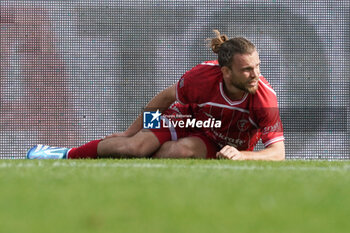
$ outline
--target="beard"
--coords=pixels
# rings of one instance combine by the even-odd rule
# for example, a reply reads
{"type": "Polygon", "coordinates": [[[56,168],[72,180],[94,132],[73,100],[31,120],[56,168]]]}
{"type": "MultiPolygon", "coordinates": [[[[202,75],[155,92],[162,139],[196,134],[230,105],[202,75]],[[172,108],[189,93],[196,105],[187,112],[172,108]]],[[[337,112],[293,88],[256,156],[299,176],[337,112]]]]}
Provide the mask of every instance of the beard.
{"type": "Polygon", "coordinates": [[[259,83],[257,83],[257,85],[253,87],[250,87],[248,81],[247,83],[237,82],[231,81],[231,84],[237,88],[247,93],[251,94],[255,94],[258,89],[259,83]]]}

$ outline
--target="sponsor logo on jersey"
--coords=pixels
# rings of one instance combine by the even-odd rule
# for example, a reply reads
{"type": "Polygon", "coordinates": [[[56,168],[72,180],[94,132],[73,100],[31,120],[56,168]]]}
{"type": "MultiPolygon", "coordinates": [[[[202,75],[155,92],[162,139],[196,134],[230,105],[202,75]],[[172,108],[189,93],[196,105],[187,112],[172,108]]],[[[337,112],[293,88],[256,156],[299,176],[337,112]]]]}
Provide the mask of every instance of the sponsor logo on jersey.
{"type": "Polygon", "coordinates": [[[245,119],[240,119],[242,120],[237,121],[237,128],[242,132],[246,131],[247,129],[248,131],[249,125],[249,121],[245,119]]]}

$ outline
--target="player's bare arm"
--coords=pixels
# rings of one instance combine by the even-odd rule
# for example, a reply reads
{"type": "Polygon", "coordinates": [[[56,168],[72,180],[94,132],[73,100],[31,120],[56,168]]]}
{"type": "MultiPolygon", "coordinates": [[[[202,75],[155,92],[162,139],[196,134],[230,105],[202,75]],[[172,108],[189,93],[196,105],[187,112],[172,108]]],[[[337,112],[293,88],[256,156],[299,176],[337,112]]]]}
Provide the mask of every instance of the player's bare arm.
{"type": "MultiPolygon", "coordinates": [[[[173,103],[175,102],[176,98],[176,84],[172,84],[174,85],[170,86],[157,94],[158,95],[154,96],[146,106],[145,109],[159,109],[161,112],[166,109],[173,103]]],[[[134,135],[139,131],[142,129],[142,114],[140,114],[136,119],[129,127],[126,131],[122,132],[118,132],[107,136],[105,138],[115,137],[118,136],[122,136],[129,137],[134,135]]]]}
{"type": "Polygon", "coordinates": [[[263,160],[280,161],[285,160],[285,150],[284,141],[279,141],[281,142],[277,142],[270,145],[266,148],[262,150],[258,151],[239,151],[234,147],[228,145],[222,148],[217,154],[217,158],[227,159],[234,160],[263,160]]]}

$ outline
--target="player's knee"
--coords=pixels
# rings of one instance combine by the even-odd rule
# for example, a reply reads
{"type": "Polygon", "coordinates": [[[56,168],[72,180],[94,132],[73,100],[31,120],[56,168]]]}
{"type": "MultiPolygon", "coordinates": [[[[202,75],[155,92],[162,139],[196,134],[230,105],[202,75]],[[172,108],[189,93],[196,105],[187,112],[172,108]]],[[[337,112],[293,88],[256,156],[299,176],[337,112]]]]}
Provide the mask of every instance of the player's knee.
{"type": "MultiPolygon", "coordinates": [[[[156,151],[159,147],[159,142],[157,138],[151,134],[147,134],[142,132],[130,137],[118,137],[106,139],[104,146],[106,148],[108,148],[106,154],[111,155],[116,155],[130,157],[145,157],[149,156],[156,151]]],[[[102,155],[103,149],[101,153],[102,155]]]]}
{"type": "Polygon", "coordinates": [[[171,152],[174,156],[177,156],[183,158],[191,158],[195,157],[195,151],[193,147],[188,143],[182,141],[178,141],[178,142],[172,145],[171,152]]]}
{"type": "Polygon", "coordinates": [[[136,157],[147,157],[151,155],[157,147],[152,141],[153,140],[147,140],[147,138],[131,137],[129,142],[128,145],[129,148],[128,149],[130,154],[136,157]]]}
{"type": "Polygon", "coordinates": [[[134,140],[130,140],[130,142],[128,144],[128,153],[133,156],[138,157],[146,157],[147,155],[147,150],[145,148],[145,143],[144,141],[134,140]]]}
{"type": "Polygon", "coordinates": [[[195,154],[195,153],[191,148],[187,147],[188,148],[181,148],[179,152],[179,156],[183,158],[192,158],[196,157],[195,154]]]}
{"type": "Polygon", "coordinates": [[[111,143],[107,144],[108,150],[108,154],[113,155],[125,156],[130,157],[145,157],[146,155],[146,151],[142,148],[144,148],[144,142],[139,141],[132,138],[128,138],[124,140],[121,142],[117,140],[116,141],[117,137],[115,143],[111,143]]]}

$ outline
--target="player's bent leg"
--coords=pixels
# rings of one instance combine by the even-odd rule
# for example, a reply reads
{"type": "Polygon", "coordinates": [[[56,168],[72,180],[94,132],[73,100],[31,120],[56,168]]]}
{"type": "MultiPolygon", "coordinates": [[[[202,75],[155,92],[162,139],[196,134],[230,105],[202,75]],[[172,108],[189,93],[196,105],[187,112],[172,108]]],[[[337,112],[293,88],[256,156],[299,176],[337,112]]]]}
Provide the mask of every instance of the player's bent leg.
{"type": "Polygon", "coordinates": [[[197,137],[184,137],[186,138],[182,138],[177,141],[171,141],[165,142],[153,156],[153,158],[196,158],[205,159],[207,155],[207,148],[205,143],[201,138],[197,137]]]}
{"type": "Polygon", "coordinates": [[[52,147],[45,145],[37,145],[28,150],[27,155],[27,159],[74,159],[97,158],[119,158],[124,157],[128,158],[135,157],[146,157],[151,155],[161,146],[156,136],[151,131],[144,130],[131,137],[115,137],[102,140],[97,140],[91,141],[79,147],[75,148],[52,147]]]}
{"type": "Polygon", "coordinates": [[[142,130],[138,132],[138,133],[131,137],[119,137],[107,138],[98,143],[97,151],[98,157],[103,158],[111,157],[116,158],[120,158],[124,157],[128,158],[135,157],[147,157],[154,153],[160,146],[158,139],[151,131],[147,130],[142,130]]]}

